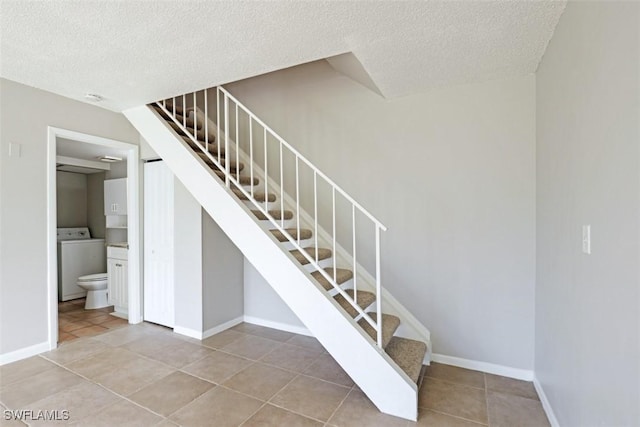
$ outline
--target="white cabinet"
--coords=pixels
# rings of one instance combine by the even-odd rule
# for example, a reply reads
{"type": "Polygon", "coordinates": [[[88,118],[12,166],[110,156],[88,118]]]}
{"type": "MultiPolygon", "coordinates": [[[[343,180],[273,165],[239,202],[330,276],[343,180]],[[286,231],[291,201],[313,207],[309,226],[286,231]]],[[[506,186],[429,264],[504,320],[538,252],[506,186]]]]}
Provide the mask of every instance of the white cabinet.
{"type": "Polygon", "coordinates": [[[174,327],[175,317],[174,279],[174,175],[162,160],[144,163],[144,320],[170,327],[174,327]]]}
{"type": "Polygon", "coordinates": [[[107,264],[108,286],[108,300],[109,304],[114,306],[114,312],[126,315],[128,311],[128,252],[126,248],[110,247],[107,248],[107,264]]]}
{"type": "Polygon", "coordinates": [[[127,178],[122,178],[118,179],[104,180],[104,201],[105,215],[109,216],[112,215],[127,215],[127,178]]]}

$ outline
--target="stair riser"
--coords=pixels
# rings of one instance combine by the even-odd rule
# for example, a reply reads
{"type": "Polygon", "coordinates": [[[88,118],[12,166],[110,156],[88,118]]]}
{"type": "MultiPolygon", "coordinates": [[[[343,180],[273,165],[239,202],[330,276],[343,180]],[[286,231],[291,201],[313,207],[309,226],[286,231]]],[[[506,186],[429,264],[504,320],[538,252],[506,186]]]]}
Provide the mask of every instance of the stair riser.
{"type": "MultiPolygon", "coordinates": [[[[308,247],[314,244],[315,242],[312,237],[308,239],[305,239],[300,242],[301,247],[308,247]]],[[[287,241],[285,242],[281,242],[281,244],[287,251],[291,251],[292,250],[297,249],[293,244],[287,241]]]]}
{"type": "MultiPolygon", "coordinates": [[[[296,223],[294,218],[289,220],[284,220],[284,227],[282,228],[292,228],[296,227],[296,223]]],[[[268,225],[268,228],[271,229],[275,228],[271,223],[271,221],[267,220],[260,220],[257,218],[255,219],[266,225],[268,225]]],[[[276,220],[279,226],[281,223],[281,221],[276,219],[276,220]]]]}
{"type": "MultiPolygon", "coordinates": [[[[332,265],[333,265],[333,259],[334,258],[330,257],[329,258],[322,260],[320,260],[318,264],[322,268],[328,267],[332,265]]],[[[306,271],[311,272],[315,271],[318,269],[310,263],[307,264],[302,266],[306,271]]]]}

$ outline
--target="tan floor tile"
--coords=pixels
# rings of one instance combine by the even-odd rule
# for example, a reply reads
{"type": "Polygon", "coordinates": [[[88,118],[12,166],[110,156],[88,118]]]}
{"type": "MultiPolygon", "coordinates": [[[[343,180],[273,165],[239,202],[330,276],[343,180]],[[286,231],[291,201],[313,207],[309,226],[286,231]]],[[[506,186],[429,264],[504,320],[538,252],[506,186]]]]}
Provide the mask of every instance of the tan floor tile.
{"type": "MultiPolygon", "coordinates": [[[[122,399],[109,391],[97,385],[85,381],[78,385],[61,391],[36,402],[29,404],[28,408],[35,411],[46,410],[68,410],[69,416],[68,423],[81,420],[122,399]]],[[[35,425],[40,425],[59,424],[60,423],[43,422],[29,423],[35,425]]]]}
{"type": "Polygon", "coordinates": [[[99,383],[121,395],[127,396],[135,392],[149,384],[172,373],[175,369],[154,361],[139,358],[129,362],[119,365],[116,369],[96,377],[94,381],[99,383]]]}
{"type": "Polygon", "coordinates": [[[490,423],[492,427],[509,427],[513,426],[526,427],[548,427],[550,425],[540,401],[526,398],[518,396],[489,391],[487,397],[490,423]]]}
{"type": "Polygon", "coordinates": [[[211,426],[222,427],[236,427],[250,417],[262,406],[262,402],[223,387],[216,387],[181,409],[169,417],[173,421],[184,427],[207,427],[211,426]]]}
{"type": "Polygon", "coordinates": [[[47,360],[37,356],[34,356],[23,360],[0,366],[0,386],[5,386],[10,384],[33,376],[52,368],[56,367],[56,365],[47,360]]]}
{"type": "Polygon", "coordinates": [[[225,346],[224,346],[222,350],[239,356],[254,360],[257,360],[276,348],[280,345],[280,343],[267,339],[250,335],[246,335],[240,338],[225,346]]]}
{"type": "Polygon", "coordinates": [[[420,407],[482,423],[487,423],[487,412],[485,394],[485,390],[440,380],[433,378],[425,378],[423,385],[419,393],[419,398],[418,403],[420,407]]]}
{"type": "Polygon", "coordinates": [[[113,318],[113,316],[111,316],[111,320],[103,322],[100,325],[109,329],[116,329],[124,327],[128,325],[128,321],[123,319],[113,318]]]}
{"type": "Polygon", "coordinates": [[[512,394],[531,399],[540,400],[532,382],[524,381],[505,377],[489,374],[485,374],[485,377],[487,390],[495,391],[507,394],[512,394]]]}
{"type": "Polygon", "coordinates": [[[318,420],[327,421],[351,389],[326,382],[321,380],[303,376],[298,376],[282,390],[272,398],[270,402],[275,405],[318,420]]]}
{"type": "Polygon", "coordinates": [[[45,397],[81,383],[85,381],[80,377],[62,368],[56,367],[42,372],[33,376],[0,388],[0,402],[10,409],[18,409],[26,407],[29,404],[45,398],[45,397]]]}
{"type": "Polygon", "coordinates": [[[305,373],[303,374],[348,387],[355,385],[353,381],[334,359],[328,354],[323,354],[303,372],[305,373]]]}
{"type": "Polygon", "coordinates": [[[108,329],[104,327],[97,325],[93,325],[91,326],[79,329],[73,331],[73,334],[79,337],[85,337],[98,335],[107,331],[108,331],[108,329]]]}
{"type": "Polygon", "coordinates": [[[82,314],[82,318],[83,316],[84,320],[89,320],[93,322],[94,319],[103,317],[108,316],[108,314],[103,312],[104,311],[95,310],[91,309],[93,310],[85,310],[82,314]]]}
{"type": "Polygon", "coordinates": [[[323,427],[322,423],[285,410],[271,405],[265,405],[254,415],[241,426],[244,427],[323,427]]]}
{"type": "Polygon", "coordinates": [[[484,374],[481,372],[453,366],[436,363],[431,363],[431,365],[425,368],[425,375],[428,377],[466,385],[479,388],[485,388],[484,378],[484,374]]]}
{"type": "Polygon", "coordinates": [[[67,342],[74,340],[78,338],[78,336],[74,335],[71,333],[64,332],[59,330],[58,335],[58,344],[64,343],[67,342]]]}
{"type": "Polygon", "coordinates": [[[131,326],[126,328],[116,330],[111,332],[107,332],[96,337],[94,339],[112,346],[120,346],[134,341],[142,338],[149,335],[142,329],[131,326]]]}
{"type": "Polygon", "coordinates": [[[134,352],[151,357],[163,352],[163,349],[168,346],[182,343],[182,341],[168,334],[147,334],[147,335],[124,345],[122,347],[134,352]]]}
{"type": "Polygon", "coordinates": [[[72,371],[92,380],[98,377],[120,369],[121,365],[141,358],[141,356],[122,348],[108,348],[89,357],[69,363],[66,367],[72,371]]]}
{"type": "Polygon", "coordinates": [[[150,384],[129,397],[133,401],[151,410],[156,413],[167,416],[178,410],[215,386],[211,383],[180,372],[175,372],[163,378],[150,384]]]}
{"type": "Polygon", "coordinates": [[[98,312],[97,315],[94,316],[87,319],[90,323],[97,325],[113,320],[114,320],[114,317],[106,313],[102,312],[98,312]]]}
{"type": "Polygon", "coordinates": [[[134,404],[125,400],[122,400],[114,404],[86,419],[72,424],[85,427],[130,427],[151,426],[155,425],[163,419],[161,417],[134,404]]]}
{"type": "Polygon", "coordinates": [[[161,422],[161,423],[156,425],[155,427],[179,427],[178,424],[175,423],[168,419],[166,419],[161,422]]]}
{"type": "Polygon", "coordinates": [[[310,366],[322,353],[317,350],[312,350],[287,344],[283,344],[265,356],[261,359],[261,362],[280,367],[289,370],[300,373],[310,366]]]}
{"type": "Polygon", "coordinates": [[[322,345],[316,338],[302,335],[295,335],[287,341],[287,344],[295,345],[309,349],[319,351],[326,351],[322,345]]]}
{"type": "Polygon", "coordinates": [[[167,346],[162,348],[161,352],[148,356],[154,359],[175,367],[180,368],[203,358],[210,354],[213,351],[199,345],[192,344],[185,342],[180,343],[167,346]]]}
{"type": "Polygon", "coordinates": [[[67,323],[63,326],[60,329],[65,332],[72,332],[78,329],[79,329],[93,325],[91,323],[85,320],[77,320],[79,321],[75,321],[67,323]]]}
{"type": "Polygon", "coordinates": [[[421,409],[419,412],[418,422],[408,422],[408,427],[416,426],[433,427],[480,427],[486,425],[470,421],[425,409],[421,409]]]}
{"type": "Polygon", "coordinates": [[[358,427],[362,426],[373,427],[404,427],[408,421],[403,419],[381,413],[366,396],[365,394],[360,391],[352,390],[342,404],[331,418],[329,424],[339,427],[358,427]]]}
{"type": "Polygon", "coordinates": [[[215,351],[206,357],[181,369],[194,375],[219,384],[253,363],[252,361],[222,352],[215,351]]]}
{"type": "Polygon", "coordinates": [[[203,340],[201,344],[212,348],[219,349],[223,347],[246,335],[245,334],[232,330],[226,330],[203,340]]]}
{"type": "Polygon", "coordinates": [[[259,363],[255,363],[232,377],[223,383],[224,386],[259,399],[265,401],[272,397],[294,378],[297,374],[259,363]]]}
{"type": "Polygon", "coordinates": [[[0,404],[0,414],[2,414],[0,417],[0,427],[24,427],[28,425],[23,422],[16,416],[11,414],[7,414],[4,412],[7,408],[0,404]]]}
{"type": "Polygon", "coordinates": [[[90,338],[84,338],[71,341],[71,342],[62,344],[56,349],[42,354],[41,356],[60,364],[65,365],[73,361],[88,357],[110,347],[105,344],[90,338]]]}
{"type": "Polygon", "coordinates": [[[258,336],[281,342],[285,342],[292,338],[295,334],[288,332],[275,329],[251,324],[243,323],[236,326],[231,330],[233,330],[247,334],[258,336]]]}

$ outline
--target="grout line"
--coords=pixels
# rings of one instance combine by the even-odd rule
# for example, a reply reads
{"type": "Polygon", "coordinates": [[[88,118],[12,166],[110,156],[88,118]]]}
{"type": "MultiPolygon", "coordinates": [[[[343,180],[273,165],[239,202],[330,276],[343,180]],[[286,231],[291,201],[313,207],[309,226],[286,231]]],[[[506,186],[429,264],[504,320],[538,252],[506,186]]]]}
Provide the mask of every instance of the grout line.
{"type": "Polygon", "coordinates": [[[342,406],[348,397],[352,392],[353,394],[354,390],[353,385],[351,389],[348,393],[347,391],[347,393],[336,407],[332,413],[328,418],[326,422],[327,423],[329,423],[337,412],[342,406]]]}

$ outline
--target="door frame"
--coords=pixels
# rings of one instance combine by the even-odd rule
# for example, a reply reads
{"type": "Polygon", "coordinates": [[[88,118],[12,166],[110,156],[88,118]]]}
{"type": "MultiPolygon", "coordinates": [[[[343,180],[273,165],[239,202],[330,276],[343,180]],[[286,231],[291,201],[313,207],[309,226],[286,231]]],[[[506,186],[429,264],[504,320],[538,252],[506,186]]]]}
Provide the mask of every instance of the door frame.
{"type": "Polygon", "coordinates": [[[129,323],[134,324],[142,322],[141,252],[140,200],[139,155],[139,146],[134,144],[60,128],[48,126],[47,131],[47,245],[48,252],[47,275],[48,319],[48,337],[49,349],[57,348],[58,332],[58,294],[57,271],[57,231],[56,161],[57,139],[59,137],[85,143],[93,144],[127,151],[127,203],[128,223],[127,234],[129,248],[128,253],[129,270],[128,279],[129,293],[128,311],[129,323]]]}

